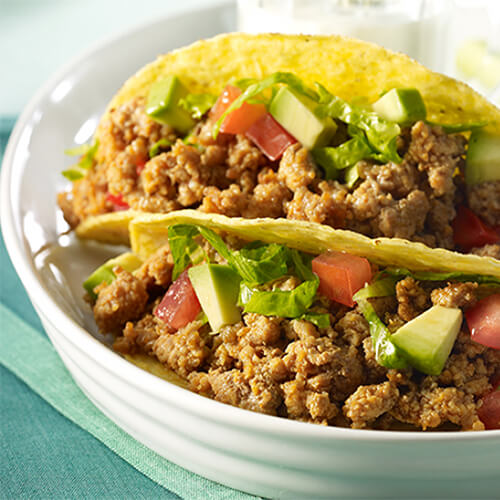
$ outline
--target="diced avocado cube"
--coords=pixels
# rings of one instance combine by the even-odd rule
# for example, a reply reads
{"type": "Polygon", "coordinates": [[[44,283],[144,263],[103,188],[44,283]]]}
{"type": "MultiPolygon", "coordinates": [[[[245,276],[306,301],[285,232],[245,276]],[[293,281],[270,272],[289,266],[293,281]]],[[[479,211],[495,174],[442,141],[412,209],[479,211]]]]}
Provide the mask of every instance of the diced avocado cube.
{"type": "Polygon", "coordinates": [[[400,124],[406,124],[426,119],[426,109],[425,104],[419,91],[413,88],[404,88],[400,89],[394,88],[387,92],[377,101],[373,105],[373,110],[383,119],[400,124]]]}
{"type": "Polygon", "coordinates": [[[472,185],[483,182],[488,181],[500,180],[500,136],[491,134],[481,130],[477,130],[471,133],[466,159],[465,178],[467,185],[472,185]]]}
{"type": "Polygon", "coordinates": [[[344,180],[347,187],[352,188],[360,177],[359,167],[359,163],[356,163],[356,164],[349,167],[344,170],[344,180]]]}
{"type": "Polygon", "coordinates": [[[110,284],[116,277],[113,269],[118,266],[129,272],[133,272],[142,264],[142,260],[138,256],[131,252],[127,252],[109,260],[99,267],[84,281],[83,286],[90,296],[95,300],[98,296],[94,293],[94,289],[103,282],[110,284]]]}
{"type": "Polygon", "coordinates": [[[238,274],[227,265],[215,264],[204,264],[189,268],[188,275],[197,297],[213,331],[218,332],[222,326],[229,325],[236,323],[241,319],[240,311],[237,305],[239,290],[240,278],[238,274]]]}
{"type": "Polygon", "coordinates": [[[434,306],[404,325],[391,336],[392,341],[413,367],[426,374],[439,376],[444,366],[459,332],[462,322],[462,311],[457,308],[448,308],[440,306],[434,306]]]}
{"type": "Polygon", "coordinates": [[[148,95],[146,107],[146,113],[156,121],[167,124],[184,134],[188,133],[195,123],[188,112],[179,106],[179,100],[187,95],[188,91],[185,87],[175,75],[171,75],[166,78],[155,82],[151,87],[148,95]]]}
{"type": "Polygon", "coordinates": [[[276,121],[288,131],[293,136],[307,149],[311,149],[328,145],[335,134],[337,127],[336,123],[329,117],[320,118],[315,114],[314,109],[316,105],[312,100],[304,96],[300,96],[288,87],[281,87],[272,100],[269,107],[269,111],[276,121]]]}

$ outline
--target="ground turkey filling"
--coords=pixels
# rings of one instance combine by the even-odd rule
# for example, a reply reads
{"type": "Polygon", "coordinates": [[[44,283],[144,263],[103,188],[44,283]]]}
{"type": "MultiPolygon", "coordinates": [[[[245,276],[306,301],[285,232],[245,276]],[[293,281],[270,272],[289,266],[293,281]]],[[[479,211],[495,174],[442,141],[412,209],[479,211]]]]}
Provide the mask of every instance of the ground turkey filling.
{"type": "MultiPolygon", "coordinates": [[[[244,314],[240,323],[225,327],[216,335],[211,334],[208,325],[200,321],[193,321],[177,331],[171,331],[152,312],[171,281],[172,259],[167,247],[152,256],[134,275],[117,269],[117,278],[111,284],[100,287],[94,309],[96,322],[102,331],[116,333],[115,350],[124,354],[144,353],[154,357],[185,380],[192,390],[221,402],[258,412],[314,423],[357,428],[396,429],[442,429],[483,430],[484,426],[477,414],[480,398],[493,388],[489,382],[500,365],[500,351],[474,343],[466,331],[460,333],[444,369],[439,376],[427,376],[410,369],[402,371],[386,369],[377,364],[367,322],[357,308],[349,309],[318,295],[313,311],[330,313],[331,327],[319,328],[306,321],[269,317],[252,313],[244,314]]],[[[432,305],[466,308],[476,303],[477,284],[473,283],[420,283],[408,277],[398,282],[395,296],[371,300],[376,312],[393,331],[432,305]]],[[[298,285],[294,277],[281,280],[279,287],[285,291],[298,285]]]]}
{"type": "MultiPolygon", "coordinates": [[[[423,242],[432,247],[454,248],[451,223],[455,216],[455,207],[466,200],[471,208],[493,226],[500,225],[500,181],[482,183],[467,189],[457,171],[463,168],[466,140],[461,134],[447,135],[440,127],[418,122],[409,129],[405,129],[399,139],[399,152],[403,159],[401,164],[390,163],[379,165],[366,161],[358,163],[360,178],[352,189],[336,181],[325,180],[306,149],[297,144],[289,146],[280,161],[270,162],[245,136],[220,134],[217,140],[212,139],[212,122],[200,122],[189,139],[190,146],[178,138],[169,126],[156,123],[145,114],[143,100],[137,99],[111,111],[103,127],[99,145],[99,160],[84,179],[74,182],[72,191],[59,194],[58,200],[67,221],[74,227],[88,216],[109,212],[115,209],[109,195],[118,196],[133,209],[151,212],[165,212],[188,207],[207,212],[248,218],[263,217],[284,217],[323,223],[334,227],[351,229],[369,236],[399,237],[423,242]],[[149,149],[163,137],[174,143],[172,148],[149,159],[149,149]]],[[[472,251],[500,259],[500,245],[492,244],[472,251]]]]}

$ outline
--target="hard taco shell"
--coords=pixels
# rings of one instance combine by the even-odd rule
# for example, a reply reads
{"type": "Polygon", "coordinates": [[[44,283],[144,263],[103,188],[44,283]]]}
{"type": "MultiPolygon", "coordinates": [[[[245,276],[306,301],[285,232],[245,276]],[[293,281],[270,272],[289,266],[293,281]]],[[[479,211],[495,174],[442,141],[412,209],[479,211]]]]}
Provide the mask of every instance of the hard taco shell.
{"type": "Polygon", "coordinates": [[[487,275],[500,279],[500,261],[492,258],[461,254],[443,249],[432,249],[422,244],[397,238],[377,238],[373,239],[351,231],[336,229],[315,223],[297,220],[261,218],[257,219],[231,218],[216,214],[207,214],[194,210],[183,210],[165,214],[145,214],[135,217],[129,225],[132,250],[144,260],[168,242],[168,227],[177,224],[189,224],[200,225],[250,241],[258,240],[270,243],[280,243],[296,249],[314,254],[319,254],[329,250],[343,251],[367,258],[373,263],[386,266],[407,268],[416,271],[458,272],[487,275]]]}
{"type": "MultiPolygon", "coordinates": [[[[426,104],[429,121],[444,124],[455,124],[486,121],[488,131],[500,134],[500,110],[465,84],[429,70],[404,54],[393,52],[371,43],[340,36],[325,36],[233,33],[220,35],[207,40],[201,40],[191,45],[160,56],[135,74],[126,82],[111,101],[97,129],[95,136],[99,141],[108,111],[136,97],[146,96],[152,84],[168,75],[176,74],[191,92],[218,94],[228,82],[244,78],[262,78],[277,71],[293,72],[309,85],[319,82],[334,94],[346,100],[361,96],[369,102],[374,102],[384,91],[396,87],[414,87],[420,91],[426,104]]],[[[86,218],[75,230],[80,238],[92,239],[109,243],[128,243],[127,226],[135,215],[134,211],[125,211],[86,218]]],[[[481,262],[476,257],[466,257],[473,262],[481,262]]],[[[402,243],[395,242],[395,246],[400,250],[402,243]]],[[[96,156],[99,162],[100,156],[99,149],[96,156]]]]}

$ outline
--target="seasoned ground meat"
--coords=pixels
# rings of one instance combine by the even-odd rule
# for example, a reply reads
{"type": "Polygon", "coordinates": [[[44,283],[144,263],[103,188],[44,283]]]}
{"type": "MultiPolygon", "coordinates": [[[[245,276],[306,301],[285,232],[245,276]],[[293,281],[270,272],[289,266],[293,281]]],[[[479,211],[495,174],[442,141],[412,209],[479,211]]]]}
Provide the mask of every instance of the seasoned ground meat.
{"type": "Polygon", "coordinates": [[[333,227],[343,227],[345,223],[345,212],[346,214],[345,202],[347,193],[346,189],[339,184],[332,184],[331,181],[323,181],[318,186],[318,192],[312,192],[303,186],[298,188],[293,194],[293,198],[290,202],[285,204],[286,208],[286,217],[292,219],[305,220],[329,225],[333,227]]]}
{"type": "Polygon", "coordinates": [[[343,408],[344,413],[352,422],[352,428],[363,428],[375,421],[378,417],[392,409],[396,403],[399,396],[399,389],[389,382],[374,385],[360,386],[352,395],[347,398],[343,408]]]}
{"type": "Polygon", "coordinates": [[[145,167],[141,174],[142,186],[146,194],[151,195],[158,194],[170,199],[174,199],[183,207],[188,207],[201,202],[203,195],[203,190],[207,183],[208,172],[203,169],[200,152],[195,147],[187,145],[178,139],[170,152],[156,156],[146,163],[145,167]]]}
{"type": "Polygon", "coordinates": [[[420,285],[410,276],[399,281],[396,286],[396,294],[398,302],[398,315],[405,321],[410,321],[429,307],[429,300],[428,293],[420,287],[420,285]]]}
{"type": "Polygon", "coordinates": [[[477,300],[475,292],[478,286],[477,283],[459,283],[449,284],[444,288],[434,289],[431,294],[431,300],[433,304],[451,308],[468,308],[474,306],[477,300]]]}
{"type": "Polygon", "coordinates": [[[236,135],[236,142],[229,144],[228,151],[226,177],[232,181],[238,181],[243,192],[247,193],[251,193],[257,183],[257,175],[260,169],[268,163],[262,153],[255,147],[251,143],[247,138],[241,135],[236,135]]]}
{"type": "Polygon", "coordinates": [[[126,354],[138,352],[143,352],[147,354],[153,353],[153,347],[155,342],[159,335],[158,330],[161,331],[165,330],[165,325],[152,314],[147,314],[136,322],[128,321],[123,330],[122,335],[115,340],[113,347],[116,351],[126,354]]]}
{"type": "Polygon", "coordinates": [[[338,412],[338,408],[330,399],[328,392],[324,391],[319,392],[312,390],[308,390],[307,381],[303,375],[297,375],[296,379],[287,382],[281,385],[284,395],[284,402],[289,418],[318,423],[326,423],[334,418],[338,412]]]}
{"type": "MultiPolygon", "coordinates": [[[[319,296],[313,311],[320,313],[329,312],[332,324],[320,329],[309,321],[265,316],[254,313],[243,314],[240,322],[224,327],[216,334],[210,334],[209,324],[196,320],[173,332],[153,313],[171,279],[172,259],[167,245],[153,255],[133,274],[117,269],[117,280],[96,288],[98,296],[93,310],[101,331],[117,333],[114,349],[123,354],[141,353],[152,356],[187,381],[191,390],[225,403],[267,414],[320,424],[383,429],[399,428],[432,429],[447,424],[463,430],[479,430],[485,428],[477,415],[480,398],[492,390],[491,381],[500,366],[500,351],[475,343],[467,332],[462,329],[440,376],[426,376],[414,370],[389,370],[378,364],[368,323],[357,307],[350,309],[319,296]]],[[[465,309],[475,305],[478,285],[473,283],[420,282],[410,276],[396,282],[396,295],[369,299],[374,309],[392,332],[434,304],[465,309]]],[[[276,280],[263,289],[294,290],[301,282],[294,276],[276,280]]],[[[228,237],[227,244],[232,248],[241,248],[242,241],[228,237]]],[[[220,256],[216,257],[206,248],[213,261],[223,262],[220,256]]]]}
{"type": "Polygon", "coordinates": [[[149,291],[153,286],[166,288],[170,284],[172,275],[173,263],[173,259],[167,245],[161,248],[144,263],[135,273],[136,277],[143,282],[149,291]]]}
{"type": "MultiPolygon", "coordinates": [[[[135,99],[110,111],[100,128],[100,143],[94,165],[86,177],[73,183],[72,192],[59,194],[58,202],[68,223],[73,227],[88,216],[113,211],[115,207],[108,195],[119,196],[133,209],[151,212],[168,212],[187,207],[234,217],[280,217],[317,222],[339,228],[346,228],[374,237],[398,237],[421,242],[433,247],[454,248],[452,223],[457,205],[464,202],[465,190],[462,176],[456,174],[463,169],[466,141],[461,134],[447,135],[440,127],[417,122],[410,128],[404,128],[398,140],[398,149],[403,162],[379,164],[369,159],[358,163],[359,180],[350,188],[336,180],[324,180],[324,173],[314,162],[309,152],[298,143],[290,146],[279,161],[271,162],[243,135],[219,134],[215,140],[212,135],[213,122],[209,119],[200,122],[189,136],[189,142],[178,139],[171,128],[153,121],[146,113],[143,99],[135,99]],[[149,154],[152,146],[162,138],[174,145],[159,150],[159,154],[150,159],[149,154]]],[[[500,181],[479,184],[468,189],[467,196],[471,208],[492,225],[500,224],[500,181]]],[[[499,257],[497,248],[474,249],[477,254],[499,257]]]]}
{"type": "Polygon", "coordinates": [[[146,288],[145,283],[137,278],[133,274],[116,268],[117,275],[116,279],[110,284],[98,290],[98,297],[93,308],[94,316],[99,329],[105,332],[120,332],[127,321],[140,318],[145,310],[149,298],[146,288]]]}
{"type": "Polygon", "coordinates": [[[204,337],[199,330],[203,323],[199,321],[195,321],[190,323],[173,334],[166,331],[155,340],[151,349],[160,362],[164,363],[171,369],[183,377],[186,377],[201,366],[209,355],[210,351],[206,345],[204,337]]]}
{"type": "Polygon", "coordinates": [[[319,173],[308,151],[298,143],[288,147],[283,154],[278,171],[278,179],[285,184],[287,188],[294,192],[301,187],[308,187],[313,181],[319,177],[319,173]]]}
{"type": "Polygon", "coordinates": [[[467,195],[470,208],[490,225],[495,226],[500,225],[500,180],[484,182],[470,187],[467,192],[467,195]]]}
{"type": "Polygon", "coordinates": [[[429,210],[429,203],[427,198],[423,192],[417,189],[412,191],[407,197],[399,200],[391,206],[382,208],[375,220],[381,233],[387,237],[395,237],[399,238],[410,239],[423,230],[426,216],[429,210]]]}
{"type": "Polygon", "coordinates": [[[409,161],[417,166],[418,170],[425,173],[430,187],[436,197],[442,196],[454,189],[453,180],[453,175],[464,153],[466,141],[464,137],[460,135],[451,136],[444,133],[441,127],[428,125],[420,121],[415,124],[411,130],[411,140],[405,160],[409,161]]]}
{"type": "Polygon", "coordinates": [[[472,248],[471,253],[481,256],[492,257],[500,260],[500,244],[488,244],[481,247],[472,248]]]}
{"type": "Polygon", "coordinates": [[[427,377],[419,390],[411,390],[400,397],[390,412],[397,420],[411,424],[424,430],[437,427],[446,422],[455,424],[464,430],[483,430],[484,426],[477,415],[477,408],[473,397],[454,387],[439,387],[436,382],[427,377]]]}

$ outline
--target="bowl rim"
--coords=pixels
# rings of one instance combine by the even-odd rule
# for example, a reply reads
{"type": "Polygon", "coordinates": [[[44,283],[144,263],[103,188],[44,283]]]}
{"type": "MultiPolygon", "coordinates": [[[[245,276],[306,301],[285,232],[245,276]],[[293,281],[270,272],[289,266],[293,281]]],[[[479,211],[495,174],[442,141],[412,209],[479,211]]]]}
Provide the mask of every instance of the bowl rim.
{"type": "MultiPolygon", "coordinates": [[[[182,10],[172,15],[167,15],[153,21],[146,22],[99,41],[69,60],[47,80],[31,98],[19,117],[10,136],[3,158],[0,181],[1,194],[0,209],[0,220],[7,251],[19,277],[33,304],[52,322],[57,323],[57,331],[86,355],[92,358],[138,389],[147,391],[149,395],[177,406],[192,413],[202,413],[206,418],[239,428],[295,439],[300,439],[371,442],[455,442],[485,441],[500,438],[500,430],[490,430],[481,432],[441,431],[391,431],[343,428],[317,425],[253,412],[225,404],[202,396],[155,376],[131,363],[103,344],[62,310],[43,282],[37,276],[31,253],[23,242],[23,231],[19,221],[22,215],[19,207],[14,206],[12,194],[18,191],[23,175],[13,175],[14,156],[24,147],[27,151],[30,146],[19,144],[23,132],[29,124],[36,126],[33,116],[39,104],[47,99],[53,89],[85,61],[98,58],[101,52],[129,37],[150,29],[154,25],[181,14],[182,10]]],[[[220,1],[214,5],[226,5],[228,0],[220,1]]]]}

